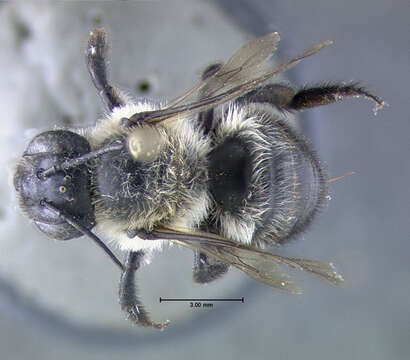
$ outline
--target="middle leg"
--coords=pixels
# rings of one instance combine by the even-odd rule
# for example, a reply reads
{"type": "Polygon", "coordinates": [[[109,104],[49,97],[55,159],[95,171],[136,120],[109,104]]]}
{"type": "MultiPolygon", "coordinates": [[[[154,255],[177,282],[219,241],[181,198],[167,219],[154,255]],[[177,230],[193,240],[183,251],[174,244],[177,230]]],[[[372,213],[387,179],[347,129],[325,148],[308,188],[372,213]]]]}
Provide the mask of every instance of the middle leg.
{"type": "Polygon", "coordinates": [[[119,291],[119,300],[122,310],[127,314],[127,318],[136,324],[148,327],[154,327],[159,329],[163,329],[168,325],[168,321],[162,323],[151,320],[148,313],[137,296],[135,280],[135,272],[139,269],[144,253],[140,251],[129,253],[124,268],[124,270],[121,276],[119,291]]]}

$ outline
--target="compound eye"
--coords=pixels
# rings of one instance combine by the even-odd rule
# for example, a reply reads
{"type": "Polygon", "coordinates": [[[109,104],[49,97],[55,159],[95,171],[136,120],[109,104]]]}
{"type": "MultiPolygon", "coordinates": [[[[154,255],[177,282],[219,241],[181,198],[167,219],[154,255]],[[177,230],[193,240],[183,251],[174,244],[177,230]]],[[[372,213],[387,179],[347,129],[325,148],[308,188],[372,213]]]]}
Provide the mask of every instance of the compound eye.
{"type": "Polygon", "coordinates": [[[62,241],[74,239],[79,237],[83,235],[82,233],[75,229],[69,224],[66,222],[59,224],[51,224],[39,222],[34,221],[37,228],[49,237],[56,240],[62,240],[62,241]]]}
{"type": "Polygon", "coordinates": [[[72,154],[73,156],[90,152],[90,147],[88,141],[83,137],[70,131],[64,130],[55,130],[53,131],[47,131],[40,134],[33,138],[28,145],[24,155],[32,155],[49,153],[50,154],[72,154]]]}

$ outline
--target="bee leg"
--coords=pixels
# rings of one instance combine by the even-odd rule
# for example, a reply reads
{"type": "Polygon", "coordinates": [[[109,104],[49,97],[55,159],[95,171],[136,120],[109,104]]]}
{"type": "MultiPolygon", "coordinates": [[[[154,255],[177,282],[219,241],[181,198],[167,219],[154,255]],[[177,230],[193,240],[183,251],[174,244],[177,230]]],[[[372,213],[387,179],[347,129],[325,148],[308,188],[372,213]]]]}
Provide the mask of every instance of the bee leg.
{"type": "MultiPolygon", "coordinates": [[[[198,122],[203,129],[204,134],[206,135],[211,131],[213,124],[214,115],[214,111],[213,108],[200,112],[198,115],[198,122]]],[[[201,78],[201,80],[205,80],[216,73],[222,66],[222,64],[220,63],[216,63],[208,66],[203,72],[201,78]]],[[[201,92],[200,93],[200,98],[202,98],[206,96],[206,95],[203,91],[201,92]]]]}
{"type": "Polygon", "coordinates": [[[301,110],[327,104],[333,103],[341,100],[347,97],[362,97],[370,99],[376,103],[376,109],[382,108],[384,104],[383,100],[357,84],[353,83],[349,84],[334,84],[308,88],[304,88],[298,91],[293,97],[288,105],[288,109],[293,110],[301,110]]]}
{"type": "Polygon", "coordinates": [[[200,112],[198,115],[198,122],[201,127],[202,127],[204,135],[207,135],[211,131],[213,123],[214,116],[214,112],[213,108],[212,108],[205,111],[200,112]]]}
{"type": "Polygon", "coordinates": [[[194,257],[193,278],[195,282],[200,283],[208,283],[221,277],[228,271],[229,265],[211,257],[197,250],[194,253],[194,257]]]}
{"type": "Polygon", "coordinates": [[[121,276],[119,291],[119,300],[122,310],[127,314],[127,318],[137,325],[162,329],[166,327],[169,322],[167,321],[163,323],[156,322],[150,319],[149,315],[138,298],[136,293],[135,274],[139,268],[144,255],[143,251],[129,252],[125,265],[124,270],[121,276]]]}
{"type": "MultiPolygon", "coordinates": [[[[196,250],[194,253],[194,257],[193,278],[195,282],[200,283],[207,283],[217,279],[225,274],[229,270],[229,265],[212,257],[208,256],[202,252],[196,250]]],[[[155,231],[149,232],[142,229],[133,231],[132,235],[138,235],[142,239],[147,240],[170,239],[187,238],[185,237],[192,238],[195,236],[189,235],[185,236],[185,234],[177,234],[161,232],[161,233],[155,231]]]]}
{"type": "Polygon", "coordinates": [[[290,103],[296,94],[295,90],[290,87],[286,85],[280,84],[267,84],[269,85],[262,86],[253,90],[238,98],[236,101],[241,104],[244,103],[267,103],[275,106],[280,109],[288,109],[290,103]]]}
{"type": "Polygon", "coordinates": [[[238,98],[237,101],[244,102],[269,103],[282,110],[295,110],[299,111],[305,109],[336,102],[348,97],[365,97],[375,102],[377,110],[383,107],[384,103],[382,99],[376,96],[357,84],[353,83],[349,84],[333,84],[301,89],[297,91],[286,85],[280,84],[271,84],[263,86],[249,92],[243,96],[238,98]]]}
{"type": "Polygon", "coordinates": [[[86,61],[89,74],[93,83],[97,90],[100,97],[110,111],[114,108],[124,105],[125,101],[114,87],[109,84],[107,78],[107,64],[106,59],[108,46],[107,43],[107,33],[102,27],[94,30],[90,33],[86,53],[86,61]]]}

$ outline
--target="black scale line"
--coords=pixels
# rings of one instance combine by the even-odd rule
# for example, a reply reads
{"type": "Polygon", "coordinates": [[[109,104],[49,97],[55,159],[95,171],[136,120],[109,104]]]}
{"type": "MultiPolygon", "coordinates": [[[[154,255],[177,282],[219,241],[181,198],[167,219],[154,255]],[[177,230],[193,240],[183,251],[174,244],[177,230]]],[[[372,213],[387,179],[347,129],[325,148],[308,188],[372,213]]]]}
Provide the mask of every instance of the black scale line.
{"type": "Polygon", "coordinates": [[[205,302],[205,301],[212,302],[240,302],[244,303],[244,297],[240,298],[231,298],[233,299],[227,298],[214,298],[216,299],[210,298],[164,298],[160,297],[159,300],[160,304],[162,302],[179,302],[177,301],[184,302],[190,301],[205,302]]]}

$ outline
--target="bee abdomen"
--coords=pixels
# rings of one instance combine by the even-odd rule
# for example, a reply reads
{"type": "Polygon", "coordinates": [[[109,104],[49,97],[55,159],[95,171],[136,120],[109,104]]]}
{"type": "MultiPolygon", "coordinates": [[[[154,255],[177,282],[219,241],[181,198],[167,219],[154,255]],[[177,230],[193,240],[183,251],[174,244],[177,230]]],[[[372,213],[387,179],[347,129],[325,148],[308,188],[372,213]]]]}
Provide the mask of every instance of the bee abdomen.
{"type": "Polygon", "coordinates": [[[220,122],[215,132],[215,147],[210,156],[210,192],[215,199],[218,223],[216,225],[223,235],[243,243],[260,245],[276,243],[285,241],[306,228],[325,200],[326,190],[323,172],[308,142],[291,128],[282,117],[266,107],[248,105],[241,108],[231,107],[220,122]]]}
{"type": "Polygon", "coordinates": [[[251,178],[251,157],[245,143],[236,137],[230,137],[210,153],[209,177],[210,175],[210,191],[218,205],[225,211],[235,212],[242,204],[249,190],[249,186],[251,178]]]}

